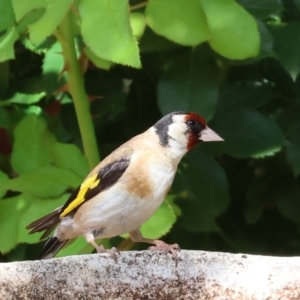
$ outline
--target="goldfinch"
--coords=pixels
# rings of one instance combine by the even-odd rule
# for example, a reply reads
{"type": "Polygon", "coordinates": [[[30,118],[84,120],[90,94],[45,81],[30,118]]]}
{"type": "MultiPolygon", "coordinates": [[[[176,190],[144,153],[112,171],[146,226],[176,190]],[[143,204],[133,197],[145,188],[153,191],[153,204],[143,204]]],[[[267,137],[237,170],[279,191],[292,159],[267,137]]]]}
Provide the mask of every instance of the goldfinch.
{"type": "Polygon", "coordinates": [[[29,224],[26,228],[31,229],[30,234],[45,231],[41,238],[47,237],[56,228],[52,237],[48,239],[39,255],[39,259],[51,258],[71,239],[82,236],[100,253],[106,252],[116,257],[116,249],[105,249],[94,241],[99,238],[110,238],[128,232],[133,242],[143,242],[155,245],[148,249],[170,251],[176,259],[179,246],[176,244],[170,245],[160,240],[155,240],[144,238],[139,229],[142,224],[149,219],[159,207],[167,195],[173,181],[179,162],[186,153],[200,142],[215,141],[224,141],[221,137],[207,126],[206,121],[196,113],[174,112],[164,116],[155,124],[143,133],[134,137],[119,147],[97,165],[88,175],[77,189],[71,195],[65,204],[47,215],[29,224]]]}

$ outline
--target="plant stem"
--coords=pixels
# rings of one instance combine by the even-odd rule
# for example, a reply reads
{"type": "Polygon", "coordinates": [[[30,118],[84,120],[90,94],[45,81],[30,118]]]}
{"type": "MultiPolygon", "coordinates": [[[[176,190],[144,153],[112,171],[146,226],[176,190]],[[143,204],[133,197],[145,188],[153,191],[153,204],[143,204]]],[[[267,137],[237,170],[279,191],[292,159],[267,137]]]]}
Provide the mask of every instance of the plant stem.
{"type": "Polygon", "coordinates": [[[130,6],[130,11],[131,11],[144,7],[148,4],[148,1],[143,1],[145,2],[142,2],[132,6],[130,6]]]}
{"type": "Polygon", "coordinates": [[[130,238],[126,238],[128,239],[125,239],[117,246],[118,250],[122,251],[126,251],[131,249],[134,245],[135,244],[130,238]]]}
{"type": "Polygon", "coordinates": [[[74,36],[71,20],[71,11],[69,11],[63,19],[59,27],[60,38],[59,41],[61,42],[63,55],[65,63],[65,68],[67,75],[67,80],[70,92],[72,96],[78,121],[85,155],[88,159],[90,170],[99,162],[99,156],[91,114],[89,108],[89,102],[85,92],[83,75],[78,62],[75,49],[74,36]]]}

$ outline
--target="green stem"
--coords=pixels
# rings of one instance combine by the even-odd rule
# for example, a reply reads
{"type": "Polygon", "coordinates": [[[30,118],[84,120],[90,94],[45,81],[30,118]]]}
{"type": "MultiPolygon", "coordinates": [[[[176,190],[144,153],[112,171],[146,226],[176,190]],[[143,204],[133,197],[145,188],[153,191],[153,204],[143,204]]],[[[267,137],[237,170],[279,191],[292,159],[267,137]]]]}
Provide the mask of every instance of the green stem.
{"type": "Polygon", "coordinates": [[[130,6],[130,11],[131,11],[144,7],[148,4],[148,1],[144,1],[144,2],[139,3],[135,5],[130,6]]]}
{"type": "Polygon", "coordinates": [[[72,29],[71,10],[65,16],[59,27],[59,34],[56,35],[61,43],[67,76],[67,80],[70,92],[72,96],[75,108],[81,136],[83,144],[84,153],[88,160],[90,169],[92,169],[99,161],[99,155],[91,115],[89,108],[89,102],[84,87],[84,81],[82,72],[80,68],[76,54],[75,48],[73,28],[72,29]]]}

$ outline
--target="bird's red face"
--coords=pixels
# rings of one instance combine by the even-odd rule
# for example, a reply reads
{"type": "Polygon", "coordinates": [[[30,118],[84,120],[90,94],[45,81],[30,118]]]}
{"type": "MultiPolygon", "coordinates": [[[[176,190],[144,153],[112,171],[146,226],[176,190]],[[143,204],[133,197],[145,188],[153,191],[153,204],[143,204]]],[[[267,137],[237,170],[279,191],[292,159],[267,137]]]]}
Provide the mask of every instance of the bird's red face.
{"type": "Polygon", "coordinates": [[[200,141],[199,137],[201,133],[205,128],[207,125],[206,120],[202,117],[195,113],[190,113],[185,116],[185,123],[187,124],[188,128],[188,134],[187,149],[189,150],[196,146],[200,141]]]}
{"type": "Polygon", "coordinates": [[[206,122],[204,118],[197,114],[192,112],[193,113],[187,113],[185,116],[185,122],[188,128],[188,132],[187,149],[189,150],[196,146],[199,142],[214,141],[223,141],[223,139],[216,133],[208,127],[206,122]]]}

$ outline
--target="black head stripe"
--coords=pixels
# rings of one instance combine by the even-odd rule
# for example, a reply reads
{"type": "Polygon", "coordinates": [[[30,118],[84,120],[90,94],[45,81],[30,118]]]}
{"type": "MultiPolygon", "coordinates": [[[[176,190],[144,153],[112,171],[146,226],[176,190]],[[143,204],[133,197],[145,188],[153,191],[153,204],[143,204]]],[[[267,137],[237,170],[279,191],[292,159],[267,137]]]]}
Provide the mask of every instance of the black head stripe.
{"type": "Polygon", "coordinates": [[[177,112],[173,112],[169,114],[166,115],[158,121],[157,122],[154,126],[155,130],[156,128],[156,133],[157,133],[159,137],[160,143],[163,146],[167,146],[169,141],[168,130],[169,124],[170,126],[173,122],[172,116],[175,115],[187,114],[184,112],[179,111],[177,112]]]}

